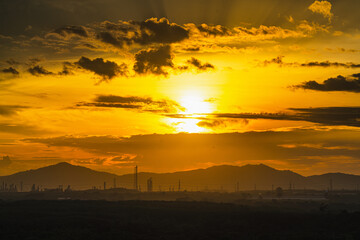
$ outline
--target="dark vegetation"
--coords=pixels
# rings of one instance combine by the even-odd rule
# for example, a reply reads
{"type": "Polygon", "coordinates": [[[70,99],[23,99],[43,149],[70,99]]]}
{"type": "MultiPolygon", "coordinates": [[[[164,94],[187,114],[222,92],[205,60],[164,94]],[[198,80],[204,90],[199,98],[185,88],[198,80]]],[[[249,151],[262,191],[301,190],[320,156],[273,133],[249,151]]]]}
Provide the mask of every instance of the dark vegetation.
{"type": "Polygon", "coordinates": [[[122,201],[118,202],[100,201],[42,201],[30,200],[26,201],[0,201],[0,227],[1,239],[45,239],[49,240],[56,239],[192,239],[346,239],[360,239],[360,211],[348,211],[342,206],[333,207],[320,202],[302,201],[274,201],[267,203],[254,201],[250,204],[240,204],[197,202],[187,202],[175,201],[171,202],[153,201],[122,201]]]}

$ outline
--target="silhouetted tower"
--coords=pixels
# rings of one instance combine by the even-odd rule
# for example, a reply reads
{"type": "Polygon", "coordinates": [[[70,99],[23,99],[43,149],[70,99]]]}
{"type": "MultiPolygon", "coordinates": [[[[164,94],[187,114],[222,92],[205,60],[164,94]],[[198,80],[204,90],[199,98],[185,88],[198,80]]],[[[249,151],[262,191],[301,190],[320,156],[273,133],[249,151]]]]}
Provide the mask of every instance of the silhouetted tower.
{"type": "Polygon", "coordinates": [[[332,178],[330,178],[329,187],[329,191],[331,191],[332,193],[333,189],[333,182],[332,178]]]}
{"type": "Polygon", "coordinates": [[[116,188],[116,178],[114,178],[113,183],[113,188],[116,188]]]}
{"type": "Polygon", "coordinates": [[[181,191],[181,182],[179,178],[178,185],[178,191],[181,191]]]}
{"type": "Polygon", "coordinates": [[[20,185],[20,191],[23,192],[23,182],[21,180],[20,185]]]}
{"type": "Polygon", "coordinates": [[[104,180],[104,190],[106,190],[106,182],[104,180]]]}
{"type": "Polygon", "coordinates": [[[36,187],[34,183],[31,188],[31,192],[35,192],[36,191],[36,187]]]}
{"type": "Polygon", "coordinates": [[[149,178],[147,181],[147,190],[148,192],[152,192],[153,190],[153,185],[152,178],[149,178]]]}
{"type": "Polygon", "coordinates": [[[138,190],[138,167],[136,164],[135,168],[134,177],[134,189],[137,190],[138,190]]]}

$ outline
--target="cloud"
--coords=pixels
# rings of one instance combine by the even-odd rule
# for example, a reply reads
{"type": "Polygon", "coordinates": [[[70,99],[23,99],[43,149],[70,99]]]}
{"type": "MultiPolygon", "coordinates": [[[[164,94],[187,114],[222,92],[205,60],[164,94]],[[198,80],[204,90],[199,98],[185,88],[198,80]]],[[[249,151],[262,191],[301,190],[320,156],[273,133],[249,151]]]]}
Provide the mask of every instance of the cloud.
{"type": "Polygon", "coordinates": [[[345,77],[341,75],[338,76],[334,78],[330,78],[324,81],[323,83],[319,83],[315,81],[307,81],[302,83],[298,85],[292,86],[292,88],[299,89],[303,89],[319,91],[337,91],[352,92],[359,93],[360,91],[360,74],[354,74],[349,77],[345,77]]]}
{"type": "Polygon", "coordinates": [[[106,61],[102,58],[97,58],[93,60],[83,56],[78,60],[80,61],[73,63],[80,68],[87,70],[94,73],[95,74],[101,76],[104,81],[107,81],[112,79],[117,76],[127,76],[127,65],[123,63],[124,64],[118,65],[117,63],[110,61],[106,60],[106,61]]]}
{"type": "Polygon", "coordinates": [[[172,61],[173,57],[171,52],[171,48],[168,44],[157,48],[153,48],[146,50],[142,50],[135,55],[135,63],[133,67],[134,71],[139,74],[143,74],[150,73],[157,75],[162,75],[167,76],[168,74],[166,68],[174,68],[174,65],[172,61]]]}
{"type": "Polygon", "coordinates": [[[231,30],[224,26],[219,25],[213,26],[215,25],[200,24],[202,25],[197,26],[197,29],[201,32],[208,36],[221,36],[232,35],[232,34],[231,30]]]}
{"type": "Polygon", "coordinates": [[[103,42],[111,45],[118,48],[123,48],[124,46],[125,41],[122,39],[115,38],[112,33],[106,32],[100,32],[98,35],[98,39],[103,42]]]}
{"type": "Polygon", "coordinates": [[[2,73],[9,73],[15,75],[19,75],[19,73],[15,68],[11,67],[7,68],[0,70],[2,73]]]}
{"type": "Polygon", "coordinates": [[[99,29],[93,29],[96,31],[100,31],[97,35],[97,39],[104,43],[109,44],[117,48],[123,49],[126,46],[130,46],[136,44],[144,45],[157,44],[169,44],[179,42],[189,38],[189,31],[184,27],[174,23],[170,23],[168,19],[164,18],[159,19],[155,18],[151,18],[144,21],[119,21],[115,23],[109,21],[105,21],[101,23],[99,29]]]}
{"type": "Polygon", "coordinates": [[[201,61],[193,57],[191,59],[187,61],[187,63],[195,67],[197,70],[201,71],[205,71],[209,69],[215,69],[215,66],[209,63],[206,63],[202,64],[201,61]]]}
{"type": "Polygon", "coordinates": [[[134,41],[143,45],[147,44],[154,43],[168,44],[182,41],[189,38],[189,31],[183,27],[174,23],[170,23],[166,18],[162,18],[158,20],[157,18],[151,18],[147,20],[142,22],[134,22],[135,25],[139,25],[141,33],[139,37],[134,37],[134,41]]]}
{"type": "Polygon", "coordinates": [[[304,63],[290,62],[283,62],[284,56],[278,56],[278,57],[268,60],[263,61],[263,65],[266,66],[273,64],[276,64],[280,66],[284,66],[303,67],[322,67],[326,68],[331,67],[335,67],[354,68],[360,68],[360,64],[351,62],[345,63],[338,62],[322,61],[312,61],[304,63]]]}
{"type": "Polygon", "coordinates": [[[348,63],[333,62],[327,61],[320,62],[316,61],[312,62],[304,63],[300,64],[300,66],[305,67],[336,67],[353,68],[360,68],[360,64],[350,62],[348,63]]]}
{"type": "Polygon", "coordinates": [[[37,66],[31,67],[27,71],[31,74],[35,76],[42,76],[53,75],[54,73],[47,70],[43,67],[39,65],[35,65],[37,66]]]}
{"type": "Polygon", "coordinates": [[[197,123],[197,126],[204,128],[213,129],[227,128],[230,124],[231,126],[233,125],[240,122],[244,124],[245,125],[247,125],[249,121],[246,119],[240,119],[242,120],[236,119],[212,119],[208,120],[203,120],[197,123]]]}
{"type": "Polygon", "coordinates": [[[284,63],[283,60],[284,56],[279,56],[270,60],[265,60],[263,63],[264,66],[267,66],[271,64],[277,64],[281,66],[285,64],[284,63]]]}
{"type": "Polygon", "coordinates": [[[182,25],[170,22],[165,18],[151,18],[144,21],[124,21],[112,22],[108,21],[96,22],[83,26],[69,26],[58,28],[45,35],[45,38],[39,37],[35,37],[30,41],[36,41],[44,46],[52,48],[58,51],[64,51],[75,48],[86,47],[86,50],[99,51],[110,51],[121,52],[144,46],[149,47],[156,47],[160,45],[171,45],[180,51],[184,49],[184,44],[188,44],[192,45],[187,51],[197,51],[201,48],[206,50],[226,46],[230,48],[236,46],[242,46],[246,43],[256,45],[261,40],[279,40],[291,38],[305,38],[310,37],[319,32],[329,32],[329,26],[324,26],[314,23],[310,23],[304,20],[291,29],[287,29],[280,26],[271,26],[261,25],[257,27],[247,27],[241,26],[229,27],[222,25],[213,25],[205,24],[197,25],[193,23],[182,24],[182,25]],[[55,38],[49,38],[49,36],[55,36],[55,38]]]}
{"type": "MultiPolygon", "coordinates": [[[[341,126],[360,127],[360,107],[324,107],[322,108],[290,108],[283,112],[269,113],[264,112],[262,113],[219,113],[197,114],[195,116],[191,114],[165,114],[165,116],[173,118],[192,118],[199,119],[203,121],[242,119],[246,120],[257,119],[277,120],[282,121],[298,121],[309,122],[329,126],[341,126]]],[[[208,127],[212,125],[210,121],[210,125],[207,123],[202,123],[204,127],[208,127]]],[[[215,124],[220,124],[223,122],[215,122],[215,124]]]]}
{"type": "Polygon", "coordinates": [[[30,108],[26,106],[16,105],[0,105],[0,115],[4,116],[8,116],[16,114],[17,112],[22,110],[25,109],[30,108]]]}
{"type": "Polygon", "coordinates": [[[308,8],[309,10],[315,13],[321,14],[322,15],[330,21],[331,21],[332,17],[333,17],[333,13],[331,13],[332,5],[330,2],[323,0],[325,1],[320,1],[316,0],[315,2],[311,4],[308,8]]]}
{"type": "Polygon", "coordinates": [[[7,60],[6,59],[6,63],[12,66],[20,65],[21,63],[11,58],[7,60]]]}
{"type": "Polygon", "coordinates": [[[0,132],[27,136],[42,135],[48,134],[50,132],[39,128],[40,127],[25,124],[7,123],[0,123],[0,132]]]}
{"type": "Polygon", "coordinates": [[[72,36],[83,37],[85,38],[88,37],[88,33],[86,29],[82,26],[67,26],[59,28],[58,28],[54,30],[46,36],[51,36],[55,35],[62,38],[71,38],[72,36]]]}
{"type": "Polygon", "coordinates": [[[60,71],[56,73],[50,71],[46,69],[42,66],[38,65],[28,68],[28,70],[27,70],[30,74],[38,77],[45,76],[53,75],[54,76],[59,76],[72,75],[73,73],[72,71],[75,65],[69,62],[63,62],[63,69],[60,71]]]}
{"type": "Polygon", "coordinates": [[[129,109],[136,110],[142,112],[165,113],[176,113],[180,111],[184,111],[185,110],[181,105],[174,101],[165,99],[157,100],[153,99],[149,97],[128,96],[124,97],[125,96],[107,95],[98,95],[93,102],[86,102],[78,103],[76,107],[83,107],[81,106],[90,107],[113,108],[129,109]]]}
{"type": "MultiPolygon", "coordinates": [[[[51,147],[63,146],[80,149],[101,155],[120,155],[127,154],[139,156],[135,159],[144,168],[151,169],[157,171],[168,171],[205,166],[202,164],[222,164],[226,162],[232,164],[241,164],[245,161],[270,161],[275,160],[285,165],[290,163],[293,170],[297,167],[297,162],[307,161],[307,166],[311,166],[313,171],[324,168],[327,164],[327,157],[346,156],[351,158],[360,159],[360,132],[348,130],[312,130],[296,129],[292,131],[280,132],[272,131],[216,134],[164,134],[136,135],[129,137],[101,136],[84,136],[80,137],[66,136],[51,138],[30,138],[23,141],[33,143],[41,143],[51,147]],[[295,145],[300,147],[284,148],[283,145],[295,145]],[[324,147],[310,147],[320,143],[324,147]],[[315,166],[321,156],[321,165],[315,166]]],[[[339,167],[344,163],[339,159],[337,163],[339,167]]],[[[353,166],[359,163],[357,159],[353,166]]]]}

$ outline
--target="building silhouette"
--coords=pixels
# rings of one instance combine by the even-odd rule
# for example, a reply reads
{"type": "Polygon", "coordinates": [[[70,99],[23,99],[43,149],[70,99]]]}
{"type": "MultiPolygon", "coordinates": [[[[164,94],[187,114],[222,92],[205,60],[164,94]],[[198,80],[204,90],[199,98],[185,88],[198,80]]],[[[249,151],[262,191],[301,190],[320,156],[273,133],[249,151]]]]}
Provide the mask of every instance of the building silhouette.
{"type": "Polygon", "coordinates": [[[153,183],[152,178],[149,178],[147,181],[147,190],[148,192],[152,192],[153,190],[153,183]]]}

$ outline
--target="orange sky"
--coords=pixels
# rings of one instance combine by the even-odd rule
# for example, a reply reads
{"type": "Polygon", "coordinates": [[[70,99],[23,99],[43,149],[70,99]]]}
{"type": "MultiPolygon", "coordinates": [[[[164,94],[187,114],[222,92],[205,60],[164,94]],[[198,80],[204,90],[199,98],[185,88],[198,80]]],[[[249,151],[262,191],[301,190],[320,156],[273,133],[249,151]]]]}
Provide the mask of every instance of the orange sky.
{"type": "Polygon", "coordinates": [[[360,62],[358,0],[336,1],[290,1],[280,0],[230,1],[226,4],[219,0],[205,1],[151,1],[145,0],[74,2],[69,0],[38,3],[28,0],[21,9],[9,1],[0,19],[0,155],[8,155],[13,160],[11,165],[0,163],[0,175],[3,175],[64,161],[114,173],[128,173],[136,163],[144,171],[164,172],[198,168],[221,164],[243,165],[250,163],[263,163],[279,169],[290,169],[305,175],[339,171],[360,174],[359,122],[360,62]]]}

